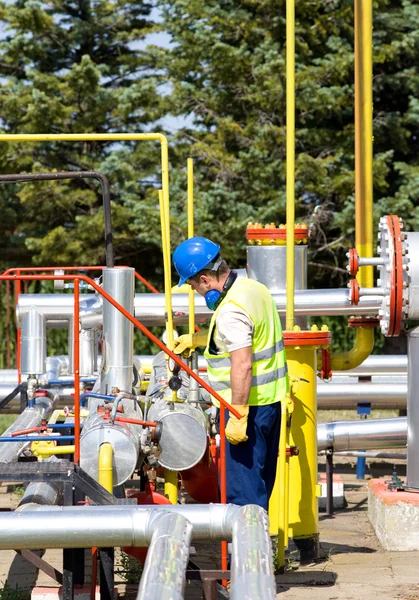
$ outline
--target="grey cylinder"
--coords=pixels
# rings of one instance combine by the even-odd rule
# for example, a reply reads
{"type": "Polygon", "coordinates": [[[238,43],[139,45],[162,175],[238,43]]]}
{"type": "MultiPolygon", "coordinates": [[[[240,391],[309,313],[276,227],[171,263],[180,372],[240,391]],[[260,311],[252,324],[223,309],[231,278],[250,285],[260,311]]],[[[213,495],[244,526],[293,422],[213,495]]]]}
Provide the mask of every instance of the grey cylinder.
{"type": "Polygon", "coordinates": [[[53,409],[53,402],[47,397],[39,397],[36,401],[35,406],[26,408],[17,419],[0,437],[0,463],[6,463],[17,462],[20,452],[27,443],[22,441],[12,442],[5,442],[1,443],[1,436],[9,437],[12,432],[40,426],[43,420],[49,417],[53,409]]]}
{"type": "MultiPolygon", "coordinates": [[[[103,351],[102,370],[100,376],[100,392],[106,394],[116,393],[115,389],[126,392],[131,392],[133,373],[133,324],[105,299],[103,305],[103,351]]],[[[103,269],[103,289],[131,314],[134,314],[134,269],[130,268],[103,269]]]]}
{"type": "Polygon", "coordinates": [[[34,308],[31,308],[24,317],[21,330],[21,371],[22,375],[39,375],[45,373],[46,349],[47,344],[46,333],[46,324],[44,316],[34,308]]]}
{"type": "Polygon", "coordinates": [[[188,469],[197,464],[204,455],[207,445],[207,419],[201,408],[194,407],[186,403],[178,404],[159,399],[152,404],[147,415],[148,421],[162,421],[162,434],[159,443],[160,454],[158,460],[161,466],[170,470],[180,471],[188,469]]]}
{"type": "Polygon", "coordinates": [[[419,232],[406,232],[407,241],[407,245],[409,261],[409,269],[408,273],[409,277],[408,292],[408,319],[412,319],[416,320],[419,319],[419,272],[417,260],[416,260],[419,254],[419,232]]]}
{"type": "Polygon", "coordinates": [[[317,390],[317,396],[318,408],[323,410],[344,409],[356,408],[359,403],[369,403],[375,409],[392,409],[397,408],[402,409],[406,407],[407,395],[407,383],[397,383],[333,383],[333,379],[331,383],[318,383],[317,390]]]}
{"type": "MultiPolygon", "coordinates": [[[[95,330],[89,329],[80,329],[79,336],[79,347],[80,369],[80,376],[85,377],[92,376],[95,372],[97,360],[97,356],[95,340],[95,330]]],[[[69,323],[68,340],[68,345],[70,372],[74,373],[74,342],[73,319],[70,319],[69,323]]]]}
{"type": "MultiPolygon", "coordinates": [[[[96,411],[102,401],[96,401],[92,399],[89,403],[89,415],[84,424],[80,441],[80,466],[92,477],[96,480],[98,479],[98,470],[99,448],[102,443],[109,442],[113,449],[113,482],[114,486],[120,485],[130,478],[137,465],[140,447],[139,434],[142,427],[135,425],[116,421],[113,425],[103,418],[96,411]]],[[[142,419],[142,412],[133,399],[123,399],[118,405],[123,408],[123,416],[136,419],[142,419]]]]}
{"type": "Polygon", "coordinates": [[[318,450],[334,449],[334,451],[379,449],[405,447],[407,439],[407,418],[401,416],[400,418],[384,419],[371,419],[351,421],[338,421],[318,424],[317,431],[318,450]]]}
{"type": "Polygon", "coordinates": [[[419,489],[419,433],[418,429],[419,425],[419,404],[418,400],[419,382],[419,327],[408,332],[408,395],[407,404],[408,424],[407,447],[407,487],[414,489],[419,489]]]}

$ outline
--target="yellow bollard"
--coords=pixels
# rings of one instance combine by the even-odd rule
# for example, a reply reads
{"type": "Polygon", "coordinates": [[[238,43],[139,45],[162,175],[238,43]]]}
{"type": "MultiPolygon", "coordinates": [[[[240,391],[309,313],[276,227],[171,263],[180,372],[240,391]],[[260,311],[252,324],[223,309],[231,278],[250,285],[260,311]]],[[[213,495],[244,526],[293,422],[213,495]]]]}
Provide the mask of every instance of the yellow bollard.
{"type": "Polygon", "coordinates": [[[172,471],[165,468],[164,475],[164,495],[169,499],[172,504],[177,504],[178,500],[178,474],[176,471],[172,471]]]}
{"type": "Polygon", "coordinates": [[[113,447],[109,442],[105,442],[100,445],[99,450],[98,473],[98,481],[100,485],[105,488],[108,492],[113,493],[113,447]]]}
{"type": "Polygon", "coordinates": [[[291,387],[291,397],[294,404],[290,437],[290,445],[299,447],[299,454],[289,458],[289,526],[290,534],[300,551],[300,555],[303,562],[315,558],[318,554],[319,544],[318,521],[318,505],[317,440],[317,399],[316,394],[317,348],[330,343],[330,333],[325,331],[318,331],[317,327],[313,326],[311,331],[301,331],[297,328],[293,331],[284,334],[291,387]]]}

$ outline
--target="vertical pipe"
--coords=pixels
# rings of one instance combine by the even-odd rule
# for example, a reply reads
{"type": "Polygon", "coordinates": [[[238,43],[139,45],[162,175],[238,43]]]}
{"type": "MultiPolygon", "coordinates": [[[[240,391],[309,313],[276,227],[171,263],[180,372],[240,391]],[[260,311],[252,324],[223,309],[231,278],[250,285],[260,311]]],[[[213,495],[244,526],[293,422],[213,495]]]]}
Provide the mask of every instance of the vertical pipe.
{"type": "Polygon", "coordinates": [[[160,215],[162,235],[163,267],[164,265],[164,284],[166,320],[166,333],[167,337],[166,342],[169,348],[173,348],[173,317],[171,297],[171,278],[170,255],[170,238],[167,234],[169,227],[167,219],[168,217],[165,205],[165,198],[162,190],[159,190],[159,195],[160,215]]]}
{"type": "MultiPolygon", "coordinates": [[[[102,368],[100,376],[100,392],[107,394],[117,393],[116,388],[120,391],[131,392],[132,388],[133,366],[133,324],[121,313],[108,302],[103,301],[103,355],[102,368]]],[[[134,312],[134,268],[115,268],[111,269],[105,268],[103,272],[103,289],[128,311],[132,316],[134,312]]]]}
{"type": "Polygon", "coordinates": [[[286,330],[292,330],[294,323],[294,248],[295,242],[294,238],[295,222],[295,0],[286,0],[286,266],[286,330]]]}
{"type": "Polygon", "coordinates": [[[98,481],[109,493],[113,494],[113,449],[112,444],[108,442],[105,442],[100,445],[99,449],[98,470],[98,481]]]}
{"type": "Polygon", "coordinates": [[[318,536],[317,467],[317,415],[316,376],[317,368],[316,359],[317,347],[313,345],[299,346],[287,346],[287,360],[291,381],[296,381],[292,386],[292,399],[294,403],[290,441],[290,445],[299,447],[299,455],[290,457],[290,479],[289,524],[292,536],[300,552],[302,560],[310,560],[318,555],[318,536]]]}
{"type": "MultiPolygon", "coordinates": [[[[21,332],[20,328],[17,328],[16,335],[16,367],[18,371],[18,383],[21,383],[21,353],[20,349],[21,339],[21,332]]],[[[16,279],[15,284],[15,310],[19,300],[19,296],[21,292],[21,281],[16,279]]],[[[18,276],[20,275],[20,271],[16,271],[16,275],[18,276]]]]}
{"type": "Polygon", "coordinates": [[[47,345],[46,332],[46,320],[44,316],[33,307],[31,307],[24,317],[22,322],[21,345],[21,372],[27,375],[39,375],[45,373],[46,363],[46,349],[47,345]]]}
{"type": "Polygon", "coordinates": [[[285,508],[286,498],[285,494],[286,490],[285,480],[286,474],[286,439],[287,417],[287,400],[281,401],[281,419],[279,448],[277,464],[277,473],[274,487],[269,504],[269,511],[270,531],[271,535],[278,536],[278,566],[285,566],[285,549],[286,545],[285,534],[285,508]]]}
{"type": "MultiPolygon", "coordinates": [[[[192,238],[194,235],[194,188],[193,190],[194,183],[193,162],[193,158],[187,158],[187,179],[188,217],[188,238],[192,238]]],[[[194,299],[194,290],[190,286],[189,293],[189,333],[193,334],[195,330],[194,299]]]]}
{"type": "Polygon", "coordinates": [[[166,469],[164,471],[164,495],[170,500],[171,504],[177,504],[178,500],[178,475],[177,471],[174,471],[166,469]]]}
{"type": "Polygon", "coordinates": [[[326,485],[327,489],[326,502],[326,511],[329,516],[333,515],[333,450],[326,451],[326,485]]]}
{"type": "Polygon", "coordinates": [[[73,321],[74,327],[73,334],[74,346],[74,437],[74,443],[75,447],[74,458],[74,463],[79,465],[80,459],[80,386],[79,343],[79,280],[77,277],[74,281],[74,317],[73,321]]]}
{"type": "MultiPolygon", "coordinates": [[[[356,248],[361,257],[373,257],[373,146],[372,123],[373,108],[372,99],[372,0],[354,0],[355,93],[355,226],[356,248]]],[[[357,278],[361,287],[373,287],[373,266],[365,266],[360,268],[357,278]]]]}
{"type": "Polygon", "coordinates": [[[10,368],[11,364],[10,347],[10,339],[11,335],[10,328],[10,281],[6,281],[6,368],[10,368]]]}
{"type": "Polygon", "coordinates": [[[419,360],[419,327],[408,332],[408,388],[407,411],[408,426],[407,441],[407,487],[415,490],[419,490],[419,462],[418,458],[419,454],[419,403],[417,399],[417,392],[419,388],[419,372],[418,368],[419,360]]]}
{"type": "MultiPolygon", "coordinates": [[[[222,504],[226,504],[227,500],[227,489],[226,466],[226,441],[225,434],[226,420],[225,416],[226,410],[221,405],[219,414],[220,424],[220,446],[219,450],[220,454],[219,462],[220,492],[220,500],[222,504]]],[[[228,564],[228,550],[226,542],[221,542],[221,566],[222,570],[227,570],[228,564]]],[[[222,585],[226,585],[225,580],[222,585]]]]}

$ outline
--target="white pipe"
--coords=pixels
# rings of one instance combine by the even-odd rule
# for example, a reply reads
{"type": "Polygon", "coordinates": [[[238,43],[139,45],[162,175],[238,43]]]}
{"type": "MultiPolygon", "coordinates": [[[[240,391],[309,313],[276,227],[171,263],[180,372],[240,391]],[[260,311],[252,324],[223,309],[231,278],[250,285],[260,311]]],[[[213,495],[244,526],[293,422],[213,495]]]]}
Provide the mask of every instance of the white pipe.
{"type": "Polygon", "coordinates": [[[184,600],[185,574],[189,557],[189,550],[192,533],[192,524],[181,514],[162,512],[157,514],[153,520],[153,532],[136,600],[160,600],[166,598],[172,600],[184,600]]]}
{"type": "Polygon", "coordinates": [[[343,383],[333,383],[333,379],[330,383],[319,382],[317,388],[317,394],[318,408],[325,410],[355,408],[360,403],[370,403],[372,408],[389,409],[397,408],[402,409],[406,408],[407,400],[407,383],[351,383],[347,384],[343,383]]]}

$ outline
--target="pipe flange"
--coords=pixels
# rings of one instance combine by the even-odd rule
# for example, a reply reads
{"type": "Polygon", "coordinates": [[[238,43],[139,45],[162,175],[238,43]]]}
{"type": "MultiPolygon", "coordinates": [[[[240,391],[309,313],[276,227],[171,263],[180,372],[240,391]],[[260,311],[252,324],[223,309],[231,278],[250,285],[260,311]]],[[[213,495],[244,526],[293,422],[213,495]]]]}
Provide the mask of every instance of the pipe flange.
{"type": "Polygon", "coordinates": [[[357,305],[359,301],[360,293],[359,291],[360,287],[358,282],[356,279],[352,279],[349,283],[351,304],[356,305],[357,305]]]}
{"type": "Polygon", "coordinates": [[[403,220],[395,215],[388,215],[380,218],[378,239],[379,245],[377,250],[383,260],[384,265],[379,265],[380,277],[377,282],[378,287],[381,287],[384,293],[381,307],[379,311],[381,332],[388,337],[394,337],[399,335],[403,327],[403,323],[407,316],[408,292],[408,279],[407,275],[408,265],[406,235],[402,232],[403,226],[403,220]]]}
{"type": "Polygon", "coordinates": [[[359,268],[359,256],[357,251],[356,248],[351,248],[347,254],[347,256],[349,260],[349,265],[348,263],[347,269],[352,276],[356,276],[358,272],[359,268]]]}
{"type": "Polygon", "coordinates": [[[360,317],[350,317],[348,320],[348,327],[376,327],[380,326],[380,319],[373,317],[364,316],[360,317]]]}

